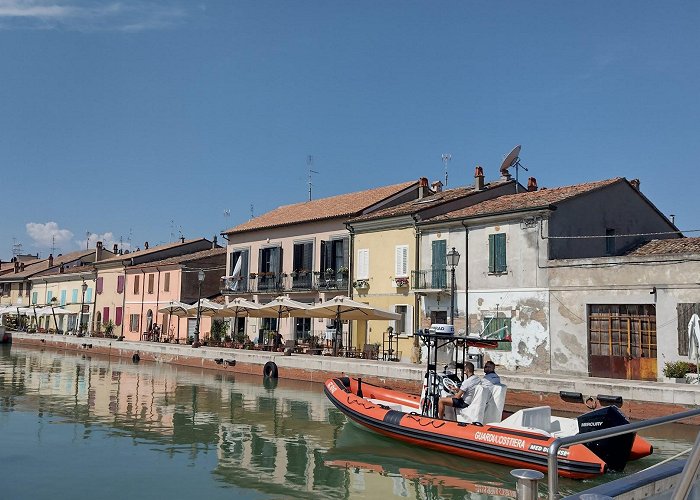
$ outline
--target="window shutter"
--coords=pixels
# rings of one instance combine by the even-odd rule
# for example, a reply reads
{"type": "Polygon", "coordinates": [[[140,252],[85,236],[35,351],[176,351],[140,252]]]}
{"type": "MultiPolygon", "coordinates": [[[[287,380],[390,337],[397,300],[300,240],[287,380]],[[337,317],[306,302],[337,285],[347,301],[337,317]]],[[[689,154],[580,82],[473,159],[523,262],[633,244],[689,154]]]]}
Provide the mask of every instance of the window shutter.
{"type": "Polygon", "coordinates": [[[47,299],[46,297],[47,304],[50,304],[53,296],[53,292],[51,291],[47,291],[47,299]]]}
{"type": "Polygon", "coordinates": [[[369,249],[359,249],[358,252],[357,275],[355,276],[359,279],[369,279],[369,249]]]}
{"type": "Polygon", "coordinates": [[[92,302],[92,288],[88,288],[86,291],[86,295],[85,302],[89,304],[90,303],[92,302]]]}
{"type": "Polygon", "coordinates": [[[66,298],[67,294],[66,290],[61,290],[60,297],[60,305],[62,306],[66,305],[66,298]]]}
{"type": "Polygon", "coordinates": [[[495,252],[495,235],[491,234],[488,238],[489,238],[489,273],[496,273],[495,268],[496,269],[495,265],[496,261],[495,252]]]}
{"type": "Polygon", "coordinates": [[[413,306],[407,305],[405,320],[405,332],[402,332],[408,335],[413,335],[414,331],[413,326],[413,306]]]}
{"type": "Polygon", "coordinates": [[[506,272],[507,268],[506,261],[506,233],[501,233],[496,235],[496,239],[497,243],[496,247],[497,249],[497,253],[496,257],[497,259],[496,263],[497,267],[497,272],[506,272]]]}
{"type": "Polygon", "coordinates": [[[138,275],[134,275],[134,280],[133,293],[135,294],[139,294],[140,284],[140,276],[138,275]]]}
{"type": "Polygon", "coordinates": [[[72,289],[72,292],[71,303],[76,304],[78,303],[78,290],[76,289],[72,289]]]}
{"type": "Polygon", "coordinates": [[[122,307],[116,307],[115,314],[115,325],[117,326],[121,326],[122,322],[122,318],[123,312],[122,307]]]}
{"type": "Polygon", "coordinates": [[[259,249],[258,262],[258,273],[261,273],[266,271],[265,266],[263,260],[263,249],[261,248],[259,249]]]}
{"type": "Polygon", "coordinates": [[[407,277],[408,247],[404,245],[396,247],[395,266],[395,277],[407,277]]]}
{"type": "Polygon", "coordinates": [[[446,256],[447,252],[446,248],[446,240],[436,240],[432,242],[432,273],[431,288],[440,288],[444,289],[447,288],[446,256]]]}
{"type": "Polygon", "coordinates": [[[154,274],[149,274],[148,279],[148,292],[149,294],[153,294],[154,290],[154,274]]]}
{"type": "Polygon", "coordinates": [[[97,294],[101,294],[103,290],[103,277],[98,277],[96,281],[96,292],[97,294]]]}
{"type": "Polygon", "coordinates": [[[170,273],[168,272],[167,271],[164,275],[164,292],[168,292],[170,287],[170,273]]]}
{"type": "Polygon", "coordinates": [[[34,291],[36,292],[32,292],[32,304],[37,304],[38,296],[38,292],[34,291]]]}
{"type": "Polygon", "coordinates": [[[103,319],[102,317],[103,323],[107,323],[109,322],[109,318],[110,308],[108,307],[104,307],[103,310],[103,319]]]}
{"type": "Polygon", "coordinates": [[[117,293],[123,293],[124,289],[125,276],[121,275],[117,277],[117,293]]]}

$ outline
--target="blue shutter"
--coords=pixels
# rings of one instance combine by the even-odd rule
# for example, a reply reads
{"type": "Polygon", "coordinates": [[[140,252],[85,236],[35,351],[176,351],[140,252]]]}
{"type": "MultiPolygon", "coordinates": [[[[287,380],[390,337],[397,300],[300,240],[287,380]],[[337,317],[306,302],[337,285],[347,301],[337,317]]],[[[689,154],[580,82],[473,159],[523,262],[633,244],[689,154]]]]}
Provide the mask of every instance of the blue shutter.
{"type": "Polygon", "coordinates": [[[62,306],[66,305],[66,294],[67,296],[66,290],[61,290],[60,299],[60,305],[62,306]]]}
{"type": "Polygon", "coordinates": [[[32,291],[32,304],[37,304],[38,296],[38,292],[34,291],[33,293],[32,291]]]}
{"type": "Polygon", "coordinates": [[[51,300],[53,296],[53,292],[51,291],[47,291],[46,303],[49,304],[51,303],[51,300]]]}
{"type": "Polygon", "coordinates": [[[91,303],[92,301],[92,288],[87,288],[86,293],[86,297],[85,302],[87,303],[91,303]]]}
{"type": "Polygon", "coordinates": [[[78,289],[73,289],[72,292],[72,298],[71,303],[76,304],[78,303],[78,289]]]}

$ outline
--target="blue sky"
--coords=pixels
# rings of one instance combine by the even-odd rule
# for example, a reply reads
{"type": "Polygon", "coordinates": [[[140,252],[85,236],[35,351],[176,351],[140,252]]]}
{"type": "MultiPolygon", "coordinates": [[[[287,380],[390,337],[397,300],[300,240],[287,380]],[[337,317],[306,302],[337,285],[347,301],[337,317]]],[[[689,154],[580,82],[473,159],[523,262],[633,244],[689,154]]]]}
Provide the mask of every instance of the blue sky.
{"type": "Polygon", "coordinates": [[[86,236],[137,247],[169,242],[173,236],[209,237],[250,218],[279,206],[308,199],[308,155],[314,156],[313,197],[317,198],[425,177],[444,180],[442,153],[450,153],[448,188],[473,182],[474,165],[483,165],[487,179],[496,179],[501,159],[515,144],[522,144],[522,162],[541,186],[552,187],[614,177],[641,178],[641,190],[684,231],[700,229],[697,206],[700,181],[699,2],[606,1],[592,2],[235,1],[168,1],[0,0],[0,155],[3,213],[0,217],[0,259],[11,258],[13,241],[22,244],[23,251],[48,256],[54,239],[58,254],[84,247],[86,236]]]}

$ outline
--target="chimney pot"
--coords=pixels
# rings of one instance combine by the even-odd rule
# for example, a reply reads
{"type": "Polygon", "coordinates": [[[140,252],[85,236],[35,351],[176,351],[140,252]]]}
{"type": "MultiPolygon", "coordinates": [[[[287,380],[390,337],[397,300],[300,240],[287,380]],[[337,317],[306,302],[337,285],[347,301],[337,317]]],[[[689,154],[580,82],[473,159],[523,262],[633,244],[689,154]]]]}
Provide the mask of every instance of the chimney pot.
{"type": "Polygon", "coordinates": [[[149,247],[149,243],[146,241],[144,244],[145,249],[146,251],[149,247]]]}
{"type": "Polygon", "coordinates": [[[16,259],[14,262],[14,273],[18,273],[19,271],[19,263],[16,259]]]}
{"type": "Polygon", "coordinates": [[[183,236],[180,237],[181,243],[184,243],[185,241],[185,237],[183,236]]]}
{"type": "Polygon", "coordinates": [[[20,271],[22,271],[22,273],[25,269],[25,264],[23,261],[20,265],[20,271]]]}
{"type": "Polygon", "coordinates": [[[214,235],[212,245],[212,249],[216,249],[218,245],[218,242],[217,237],[218,236],[214,235]]]}
{"type": "Polygon", "coordinates": [[[640,180],[638,179],[633,179],[629,181],[631,182],[629,183],[633,186],[632,187],[639,191],[640,189],[640,180]]]}
{"type": "Polygon", "coordinates": [[[476,191],[480,191],[484,189],[484,176],[483,169],[482,167],[477,165],[475,168],[475,175],[474,173],[475,181],[475,189],[476,191]]]}
{"type": "Polygon", "coordinates": [[[528,183],[527,187],[528,191],[537,191],[538,189],[536,178],[532,177],[528,177],[528,183]]]}
{"type": "Polygon", "coordinates": [[[48,265],[49,267],[53,267],[53,265],[54,259],[52,254],[50,254],[48,258],[48,265]]]}
{"type": "Polygon", "coordinates": [[[431,186],[433,191],[433,192],[437,193],[442,192],[442,188],[443,186],[442,182],[438,180],[438,181],[433,182],[431,186]]]}
{"type": "Polygon", "coordinates": [[[113,246],[113,253],[116,255],[118,252],[118,246],[119,245],[115,244],[113,246]]]}

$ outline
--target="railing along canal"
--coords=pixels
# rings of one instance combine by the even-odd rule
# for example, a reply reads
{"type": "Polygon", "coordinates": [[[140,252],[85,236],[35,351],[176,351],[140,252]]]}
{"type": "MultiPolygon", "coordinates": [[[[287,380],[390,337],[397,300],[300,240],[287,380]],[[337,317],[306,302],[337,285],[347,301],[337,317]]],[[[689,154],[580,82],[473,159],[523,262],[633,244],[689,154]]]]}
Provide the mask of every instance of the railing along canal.
{"type": "MultiPolygon", "coordinates": [[[[559,449],[563,446],[586,443],[597,440],[602,438],[613,437],[664,424],[678,421],[700,415],[700,408],[679,413],[638,422],[623,425],[562,438],[556,438],[549,447],[548,454],[548,496],[550,500],[555,500],[559,499],[558,466],[557,458],[559,449]]],[[[689,460],[688,466],[694,465],[694,471],[685,470],[690,467],[684,468],[683,475],[680,486],[686,483],[685,478],[690,472],[691,478],[697,470],[700,460],[695,460],[692,465],[689,460]]],[[[674,500],[678,499],[674,494],[674,500]]]]}

